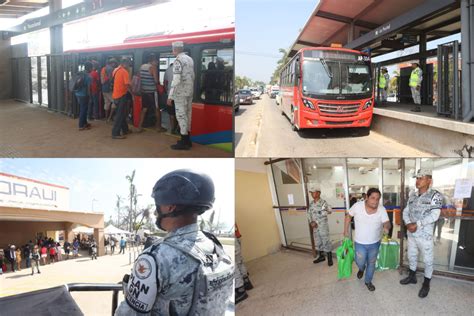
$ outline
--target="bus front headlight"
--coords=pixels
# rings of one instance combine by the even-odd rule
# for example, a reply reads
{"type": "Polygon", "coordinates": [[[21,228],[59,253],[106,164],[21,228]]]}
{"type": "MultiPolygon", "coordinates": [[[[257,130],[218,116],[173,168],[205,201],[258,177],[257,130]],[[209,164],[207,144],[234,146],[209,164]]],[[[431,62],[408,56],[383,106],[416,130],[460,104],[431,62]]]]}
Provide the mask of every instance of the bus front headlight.
{"type": "Polygon", "coordinates": [[[372,100],[368,100],[364,105],[362,110],[365,110],[372,106],[372,100]]]}
{"type": "Polygon", "coordinates": [[[312,102],[306,99],[303,99],[303,102],[304,106],[313,110],[315,110],[315,108],[312,102]]]}

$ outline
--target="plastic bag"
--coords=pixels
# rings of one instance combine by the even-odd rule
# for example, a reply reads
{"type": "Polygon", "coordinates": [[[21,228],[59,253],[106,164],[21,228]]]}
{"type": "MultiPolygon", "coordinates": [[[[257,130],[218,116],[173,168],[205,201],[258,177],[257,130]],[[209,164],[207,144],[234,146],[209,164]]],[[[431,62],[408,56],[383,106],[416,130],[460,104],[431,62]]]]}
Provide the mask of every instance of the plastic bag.
{"type": "Polygon", "coordinates": [[[380,270],[397,269],[399,266],[399,250],[400,250],[398,242],[393,240],[382,240],[377,258],[376,265],[376,270],[380,270]]]}
{"type": "Polygon", "coordinates": [[[343,241],[341,246],[337,248],[336,252],[338,264],[338,279],[347,278],[351,277],[352,271],[352,264],[354,260],[354,249],[352,241],[349,239],[345,238],[343,241]]]}

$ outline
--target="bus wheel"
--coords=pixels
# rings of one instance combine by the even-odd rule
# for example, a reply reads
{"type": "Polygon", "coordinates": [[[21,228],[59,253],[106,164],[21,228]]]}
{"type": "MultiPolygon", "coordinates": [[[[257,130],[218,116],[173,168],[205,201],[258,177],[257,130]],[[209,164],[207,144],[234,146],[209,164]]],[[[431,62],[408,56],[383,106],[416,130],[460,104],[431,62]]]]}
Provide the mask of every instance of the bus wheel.
{"type": "Polygon", "coordinates": [[[358,134],[361,136],[368,136],[370,133],[370,127],[361,127],[363,128],[359,128],[358,134]]]}
{"type": "Polygon", "coordinates": [[[291,110],[290,120],[292,131],[297,131],[298,129],[296,125],[295,124],[295,118],[293,106],[291,110]]]}

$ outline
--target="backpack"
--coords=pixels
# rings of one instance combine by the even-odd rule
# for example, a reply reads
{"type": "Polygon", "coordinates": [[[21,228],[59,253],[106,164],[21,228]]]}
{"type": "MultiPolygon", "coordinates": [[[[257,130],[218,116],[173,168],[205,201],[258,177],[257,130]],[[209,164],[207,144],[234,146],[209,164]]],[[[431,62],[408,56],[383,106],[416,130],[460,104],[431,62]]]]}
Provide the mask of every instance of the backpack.
{"type": "Polygon", "coordinates": [[[81,71],[77,73],[76,73],[73,79],[69,83],[69,88],[70,92],[76,92],[82,89],[85,85],[86,77],[85,78],[86,74],[82,71],[81,71]]]}
{"type": "Polygon", "coordinates": [[[215,236],[210,233],[202,231],[206,237],[212,240],[215,246],[213,255],[207,254],[196,245],[189,251],[189,250],[176,243],[169,242],[165,240],[164,243],[181,251],[191,256],[198,262],[200,262],[196,281],[192,307],[190,311],[190,315],[223,315],[225,312],[227,300],[232,296],[234,275],[234,266],[229,256],[225,253],[222,245],[215,236]],[[217,258],[217,264],[213,261],[217,258]]]}

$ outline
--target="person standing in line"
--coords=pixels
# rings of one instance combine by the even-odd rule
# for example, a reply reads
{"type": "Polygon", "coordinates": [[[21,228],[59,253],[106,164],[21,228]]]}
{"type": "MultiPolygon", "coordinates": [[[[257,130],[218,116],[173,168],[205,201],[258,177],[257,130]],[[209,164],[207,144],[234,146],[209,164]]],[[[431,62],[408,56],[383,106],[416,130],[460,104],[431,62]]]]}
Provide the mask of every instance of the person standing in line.
{"type": "Polygon", "coordinates": [[[168,96],[167,105],[172,106],[174,101],[176,116],[180,129],[181,139],[175,144],[170,146],[173,150],[188,150],[193,146],[190,137],[192,114],[192,102],[194,90],[194,80],[195,76],[193,59],[184,53],[183,41],[172,42],[173,53],[176,57],[173,68],[173,78],[170,91],[168,96]]]}

